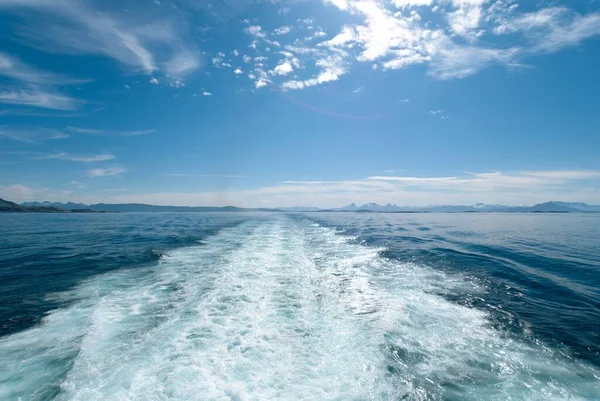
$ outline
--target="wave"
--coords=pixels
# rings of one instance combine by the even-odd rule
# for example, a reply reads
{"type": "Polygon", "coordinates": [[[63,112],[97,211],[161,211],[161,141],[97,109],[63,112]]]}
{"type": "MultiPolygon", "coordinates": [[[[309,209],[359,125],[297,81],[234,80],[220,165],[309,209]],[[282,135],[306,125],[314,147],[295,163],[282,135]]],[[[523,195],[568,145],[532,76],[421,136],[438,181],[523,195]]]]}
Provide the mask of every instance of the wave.
{"type": "Polygon", "coordinates": [[[459,274],[443,273],[415,263],[402,263],[385,258],[383,248],[364,245],[329,228],[307,221],[279,215],[269,219],[248,222],[221,230],[198,245],[181,248],[161,256],[153,266],[109,272],[81,283],[75,290],[57,295],[70,302],[68,307],[55,309],[35,328],[4,337],[0,345],[0,399],[115,400],[263,400],[268,399],[369,400],[598,399],[600,374],[595,367],[573,358],[562,349],[493,328],[486,312],[448,301],[447,293],[468,293],[485,298],[485,288],[462,278],[459,274]]]}

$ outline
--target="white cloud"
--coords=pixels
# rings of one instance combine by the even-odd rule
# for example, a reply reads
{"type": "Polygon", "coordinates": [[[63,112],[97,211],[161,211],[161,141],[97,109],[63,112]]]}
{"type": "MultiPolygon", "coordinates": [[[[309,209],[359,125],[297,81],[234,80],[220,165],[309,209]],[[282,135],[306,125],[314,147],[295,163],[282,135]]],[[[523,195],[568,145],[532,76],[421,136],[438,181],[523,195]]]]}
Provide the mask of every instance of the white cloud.
{"type": "MultiPolygon", "coordinates": [[[[258,19],[245,20],[245,33],[250,36],[250,53],[255,59],[232,48],[221,51],[211,60],[214,68],[230,68],[238,75],[242,69],[230,60],[241,56],[248,66],[244,70],[255,77],[254,86],[259,88],[271,83],[290,89],[308,88],[322,83],[334,81],[350,71],[353,63],[365,63],[374,70],[381,71],[402,69],[421,64],[435,79],[453,79],[466,77],[493,65],[503,65],[509,68],[520,65],[523,59],[534,54],[557,51],[565,47],[577,45],[586,39],[600,34],[600,13],[579,14],[564,7],[533,6],[534,12],[522,13],[515,2],[502,0],[322,0],[338,10],[340,30],[327,35],[314,18],[298,18],[296,26],[284,25],[274,29],[270,20],[268,31],[258,19]],[[342,60],[334,66],[325,66],[325,61],[336,57],[342,60]],[[257,60],[269,53],[269,59],[257,60]],[[285,48],[284,58],[278,56],[285,48]]],[[[24,42],[47,51],[74,54],[92,54],[110,57],[127,68],[128,72],[152,74],[151,82],[180,87],[186,83],[185,79],[202,66],[202,54],[191,41],[192,35],[184,10],[168,12],[162,7],[160,15],[131,5],[127,10],[106,6],[103,2],[81,2],[74,0],[58,0],[51,2],[40,0],[0,0],[0,9],[9,11],[26,9],[32,17],[31,27],[17,26],[16,31],[24,42]]],[[[0,75],[35,85],[53,80],[69,82],[69,78],[38,70],[0,52],[0,75]]],[[[49,88],[18,88],[32,92],[56,94],[56,90],[49,88]]],[[[73,103],[65,107],[64,102],[56,110],[70,110],[80,103],[73,103]]],[[[11,89],[12,94],[2,101],[7,104],[18,90],[11,89]]]]}
{"type": "Polygon", "coordinates": [[[419,184],[423,183],[430,184],[445,184],[449,182],[456,182],[460,180],[458,177],[421,177],[399,176],[370,176],[368,180],[383,181],[387,181],[401,183],[410,183],[419,184]]]}
{"type": "MultiPolygon", "coordinates": [[[[578,201],[600,204],[600,193],[596,190],[584,189],[591,184],[597,184],[600,179],[600,171],[588,170],[558,170],[550,171],[466,173],[454,176],[438,176],[418,177],[409,175],[377,176],[351,180],[317,180],[305,181],[289,180],[244,190],[211,191],[207,192],[167,192],[136,194],[123,194],[106,197],[83,198],[70,196],[69,201],[123,203],[130,202],[169,205],[232,205],[252,207],[261,206],[263,200],[268,200],[275,206],[289,206],[306,205],[326,207],[338,207],[353,202],[360,204],[372,202],[419,206],[431,204],[474,204],[480,202],[492,204],[532,204],[551,200],[578,201]]],[[[29,189],[29,195],[41,192],[29,189]]]]}
{"type": "Polygon", "coordinates": [[[274,30],[273,33],[275,35],[285,35],[289,33],[292,29],[292,27],[290,26],[283,26],[274,30]]]}
{"type": "Polygon", "coordinates": [[[258,79],[255,83],[255,88],[258,89],[262,88],[268,85],[268,81],[261,78],[262,79],[258,79]]]}
{"type": "Polygon", "coordinates": [[[316,30],[312,36],[314,38],[319,38],[327,36],[327,33],[321,29],[319,28],[317,31],[316,30]]]}
{"type": "MultiPolygon", "coordinates": [[[[556,51],[564,47],[575,45],[592,36],[600,35],[600,13],[580,15],[563,8],[548,8],[527,14],[518,14],[516,5],[510,2],[479,0],[444,0],[442,10],[447,26],[434,19],[425,21],[414,9],[409,12],[403,9],[412,7],[431,6],[434,2],[430,0],[393,0],[394,5],[404,11],[393,13],[384,2],[364,0],[323,0],[333,4],[349,16],[349,20],[335,37],[316,45],[320,48],[347,52],[359,62],[379,62],[372,67],[379,65],[385,70],[405,68],[412,65],[426,63],[429,68],[429,75],[439,79],[464,78],[494,64],[512,67],[520,64],[519,59],[535,53],[556,51]],[[526,43],[516,40],[507,46],[505,42],[500,42],[495,46],[489,39],[483,47],[478,39],[491,30],[499,34],[521,32],[528,39],[526,43]]],[[[307,87],[294,81],[287,86],[307,87]]]]}
{"type": "Polygon", "coordinates": [[[302,89],[337,80],[347,72],[344,57],[341,55],[335,53],[319,59],[314,64],[322,70],[314,77],[302,81],[296,80],[287,81],[282,84],[282,88],[295,90],[302,89]]]}
{"type": "Polygon", "coordinates": [[[198,56],[194,53],[186,49],[181,49],[173,58],[164,64],[164,69],[168,77],[177,81],[180,81],[187,76],[199,68],[200,64],[198,56]]]}
{"type": "Polygon", "coordinates": [[[534,29],[548,27],[554,24],[562,18],[569,12],[566,8],[552,7],[554,8],[547,8],[515,17],[504,16],[506,19],[494,29],[495,33],[500,34],[513,33],[519,31],[528,31],[534,29]]]}
{"type": "Polygon", "coordinates": [[[345,25],[340,33],[330,40],[329,41],[321,42],[318,46],[332,47],[336,47],[345,45],[350,42],[354,42],[358,40],[358,36],[354,27],[352,26],[345,25]]]}
{"type": "Polygon", "coordinates": [[[83,102],[68,96],[56,93],[49,92],[39,89],[22,89],[18,90],[0,90],[0,103],[29,106],[57,110],[76,110],[83,102]]]}
{"type": "Polygon", "coordinates": [[[4,127],[0,127],[0,136],[25,143],[36,143],[43,140],[64,139],[69,138],[69,135],[61,131],[53,129],[34,127],[35,128],[17,129],[4,127]]]}
{"type": "Polygon", "coordinates": [[[246,32],[253,36],[260,38],[264,38],[265,34],[260,26],[256,25],[250,25],[246,30],[246,32]]]}
{"type": "Polygon", "coordinates": [[[439,38],[437,53],[430,63],[429,74],[439,79],[443,79],[464,78],[477,72],[493,63],[506,64],[514,63],[515,58],[523,51],[519,48],[511,48],[503,50],[497,49],[489,49],[472,46],[463,46],[457,45],[446,38],[439,38]]]}
{"type": "Polygon", "coordinates": [[[0,186],[0,198],[18,203],[35,199],[35,197],[38,191],[30,187],[24,185],[16,184],[14,185],[0,186]]]}
{"type": "Polygon", "coordinates": [[[398,8],[403,8],[413,6],[430,6],[433,2],[433,0],[392,0],[392,3],[398,8]]]}
{"type": "Polygon", "coordinates": [[[563,48],[578,45],[581,41],[600,34],[600,13],[591,13],[587,15],[579,15],[565,8],[553,7],[522,15],[509,20],[505,21],[494,30],[498,34],[502,34],[519,32],[523,32],[530,41],[533,47],[532,51],[551,52],[555,52],[563,48]]]}
{"type": "Polygon", "coordinates": [[[65,139],[70,138],[70,135],[67,134],[63,132],[55,130],[48,130],[50,134],[49,139],[65,139]]]}
{"type": "Polygon", "coordinates": [[[98,177],[117,176],[122,174],[128,171],[127,169],[119,166],[112,166],[114,167],[102,168],[98,168],[90,169],[87,174],[91,177],[98,177]]]}
{"type": "Polygon", "coordinates": [[[479,1],[475,0],[473,1],[453,1],[458,8],[455,11],[448,13],[447,17],[449,25],[452,31],[457,34],[472,40],[476,38],[479,33],[473,31],[480,27],[480,23],[483,12],[481,4],[485,1],[479,1]]]}
{"type": "Polygon", "coordinates": [[[388,59],[383,63],[384,69],[394,69],[403,68],[411,64],[422,63],[431,59],[431,54],[434,50],[430,43],[432,39],[441,34],[430,30],[419,27],[420,16],[413,12],[410,16],[396,15],[379,3],[367,1],[352,1],[347,4],[351,12],[363,16],[364,24],[345,25],[339,34],[330,40],[320,44],[320,46],[343,49],[351,49],[357,44],[362,51],[355,58],[361,62],[370,62],[382,59],[388,59]]]}
{"type": "Polygon", "coordinates": [[[141,130],[125,131],[121,131],[111,132],[109,133],[113,135],[126,136],[138,136],[150,134],[154,132],[154,131],[155,130],[152,129],[148,130],[141,130]]]}
{"type": "Polygon", "coordinates": [[[433,115],[437,115],[443,113],[443,111],[441,110],[430,110],[429,113],[433,115]]]}
{"type": "Polygon", "coordinates": [[[243,74],[243,69],[242,71],[239,67],[237,68],[232,72],[237,75],[243,74]]]}
{"type": "Polygon", "coordinates": [[[45,71],[39,69],[23,62],[17,58],[9,55],[0,51],[0,76],[19,81],[22,83],[30,85],[42,85],[46,86],[67,85],[90,82],[87,80],[73,79],[63,75],[45,71]]]}
{"type": "Polygon", "coordinates": [[[164,175],[162,176],[179,177],[191,177],[212,178],[243,178],[247,177],[242,175],[220,174],[206,174],[186,173],[166,173],[161,175],[164,175]]]}
{"type": "Polygon", "coordinates": [[[208,96],[212,96],[212,93],[207,91],[204,91],[202,95],[208,97],[208,96]]]}
{"type": "Polygon", "coordinates": [[[320,27],[318,27],[312,34],[312,35],[305,37],[304,40],[305,42],[310,41],[327,36],[327,33],[320,27]]]}
{"type": "Polygon", "coordinates": [[[159,80],[156,78],[154,77],[150,79],[149,82],[149,83],[157,85],[158,83],[159,85],[159,80]]]}
{"type": "Polygon", "coordinates": [[[549,179],[568,180],[574,180],[587,179],[600,178],[600,171],[590,170],[552,170],[548,171],[524,171],[519,174],[529,176],[549,179]]]}
{"type": "Polygon", "coordinates": [[[30,131],[20,132],[22,131],[16,131],[12,129],[0,128],[0,137],[6,138],[25,143],[35,143],[34,136],[30,131]]]}
{"type": "Polygon", "coordinates": [[[349,1],[347,0],[325,0],[326,3],[330,3],[342,10],[347,10],[349,7],[349,1]]]}
{"type": "Polygon", "coordinates": [[[275,67],[273,71],[274,71],[275,74],[280,75],[286,75],[292,72],[293,72],[293,68],[291,64],[288,62],[283,62],[275,67]]]}
{"type": "Polygon", "coordinates": [[[78,162],[83,162],[87,163],[94,162],[106,161],[115,159],[115,156],[111,154],[105,153],[93,155],[76,155],[60,152],[56,153],[50,154],[45,157],[45,158],[49,159],[64,160],[78,162]]]}
{"type": "Polygon", "coordinates": [[[184,43],[184,37],[179,34],[180,21],[176,23],[166,17],[156,18],[156,14],[148,12],[142,7],[136,8],[132,6],[126,10],[115,8],[107,11],[103,3],[93,3],[70,0],[43,1],[39,0],[17,1],[1,0],[0,7],[9,11],[29,10],[28,19],[34,23],[24,26],[17,26],[16,32],[31,45],[51,52],[73,54],[93,54],[102,55],[113,59],[134,72],[153,73],[162,69],[159,65],[163,64],[167,73],[186,73],[198,67],[198,63],[193,62],[191,55],[184,43]]]}
{"type": "Polygon", "coordinates": [[[85,128],[77,127],[73,127],[71,126],[66,128],[70,132],[78,134],[97,135],[122,136],[135,136],[146,135],[155,131],[153,130],[143,130],[121,131],[116,131],[96,129],[85,128]]]}
{"type": "Polygon", "coordinates": [[[410,49],[415,50],[421,38],[424,33],[408,18],[396,18],[388,11],[374,2],[360,2],[355,5],[358,11],[364,15],[366,19],[366,25],[356,27],[359,42],[361,43],[363,50],[359,57],[359,61],[373,61],[383,56],[389,55],[393,49],[399,50],[410,49]]]}

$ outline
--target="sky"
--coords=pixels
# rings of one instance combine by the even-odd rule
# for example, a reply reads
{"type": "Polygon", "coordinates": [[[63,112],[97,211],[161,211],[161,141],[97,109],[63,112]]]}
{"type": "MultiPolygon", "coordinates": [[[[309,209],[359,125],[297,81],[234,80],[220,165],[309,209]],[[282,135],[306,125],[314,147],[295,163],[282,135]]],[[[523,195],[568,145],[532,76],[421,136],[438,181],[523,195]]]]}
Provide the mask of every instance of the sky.
{"type": "Polygon", "coordinates": [[[600,203],[600,1],[492,0],[121,0],[0,0],[0,198],[16,201],[135,202],[163,205],[231,205],[252,207],[314,206],[331,207],[372,202],[405,205],[473,204],[478,203],[520,205],[555,200],[600,203]]]}

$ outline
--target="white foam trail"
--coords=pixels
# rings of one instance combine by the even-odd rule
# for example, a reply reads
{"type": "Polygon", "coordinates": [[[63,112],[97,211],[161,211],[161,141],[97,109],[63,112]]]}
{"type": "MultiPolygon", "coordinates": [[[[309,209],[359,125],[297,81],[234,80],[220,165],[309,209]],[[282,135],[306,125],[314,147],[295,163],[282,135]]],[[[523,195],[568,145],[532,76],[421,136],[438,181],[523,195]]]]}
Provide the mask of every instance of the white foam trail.
{"type": "Polygon", "coordinates": [[[67,296],[75,297],[72,306],[52,312],[40,326],[2,339],[0,346],[0,399],[117,400],[409,400],[449,399],[466,400],[500,399],[504,400],[593,399],[600,394],[598,371],[542,345],[514,339],[491,328],[484,312],[450,303],[436,294],[443,291],[476,290],[463,281],[416,265],[393,263],[379,256],[379,250],[352,243],[329,229],[279,216],[271,220],[251,222],[223,231],[200,246],[177,250],[160,260],[157,267],[111,273],[89,280],[67,296]]]}

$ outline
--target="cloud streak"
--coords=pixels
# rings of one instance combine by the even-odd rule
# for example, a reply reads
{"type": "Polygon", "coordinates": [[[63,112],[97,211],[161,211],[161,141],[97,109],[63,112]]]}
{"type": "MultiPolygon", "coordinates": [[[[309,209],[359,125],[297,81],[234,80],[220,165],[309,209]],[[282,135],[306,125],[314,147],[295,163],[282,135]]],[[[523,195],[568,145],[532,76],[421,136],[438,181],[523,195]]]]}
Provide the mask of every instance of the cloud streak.
{"type": "Polygon", "coordinates": [[[88,170],[88,175],[91,177],[107,177],[118,176],[128,171],[126,168],[119,166],[114,166],[106,168],[96,168],[88,170]]]}
{"type": "Polygon", "coordinates": [[[167,8],[158,2],[144,8],[131,4],[131,10],[107,9],[104,3],[93,3],[70,0],[56,0],[52,1],[32,0],[19,1],[9,0],[0,0],[0,10],[17,13],[24,11],[28,12],[27,24],[17,25],[17,34],[27,44],[53,53],[101,55],[113,59],[133,73],[151,74],[161,72],[166,76],[174,80],[180,80],[199,68],[200,62],[198,54],[188,42],[182,29],[185,25],[185,20],[172,13],[173,8],[167,8]],[[170,11],[171,19],[163,17],[170,11]],[[160,7],[161,17],[157,17],[160,7]]]}
{"type": "Polygon", "coordinates": [[[230,205],[258,207],[267,201],[275,207],[299,206],[339,207],[355,201],[357,204],[372,202],[385,203],[389,202],[409,206],[422,206],[436,204],[473,204],[481,202],[491,204],[498,203],[512,205],[533,204],[550,200],[583,201],[590,203],[600,203],[600,193],[596,190],[589,190],[589,184],[597,185],[600,178],[600,171],[590,170],[555,170],[550,171],[500,172],[467,173],[455,176],[424,177],[404,176],[374,176],[356,180],[300,181],[289,180],[250,189],[233,189],[222,191],[192,192],[163,192],[132,194],[124,194],[108,197],[96,197],[92,199],[74,199],[78,201],[111,202],[117,203],[126,202],[147,203],[163,205],[230,205]]]}
{"type": "Polygon", "coordinates": [[[6,127],[0,127],[0,136],[25,143],[34,144],[43,140],[62,139],[66,139],[70,137],[69,135],[59,130],[54,129],[42,128],[18,129],[14,129],[6,127]]]}
{"type": "Polygon", "coordinates": [[[71,97],[68,95],[57,92],[55,88],[58,85],[69,85],[89,82],[89,80],[83,80],[73,79],[60,74],[44,71],[30,65],[13,56],[0,52],[0,77],[5,77],[8,81],[8,85],[4,88],[0,89],[0,103],[19,106],[25,106],[62,111],[76,110],[84,102],[71,97]]]}
{"type": "Polygon", "coordinates": [[[62,152],[50,154],[44,158],[49,159],[62,160],[87,163],[96,162],[106,161],[115,159],[115,156],[111,154],[105,153],[93,155],[78,155],[70,154],[62,152]]]}
{"type": "Polygon", "coordinates": [[[118,131],[85,128],[79,127],[71,127],[67,127],[68,131],[75,134],[92,135],[122,136],[128,137],[133,136],[137,136],[150,134],[154,132],[154,129],[146,130],[118,131]]]}
{"type": "MultiPolygon", "coordinates": [[[[18,200],[27,200],[35,197],[89,203],[107,202],[112,203],[145,203],[161,205],[229,205],[259,207],[267,201],[275,207],[298,206],[338,207],[354,202],[359,204],[371,202],[385,203],[389,202],[407,206],[421,206],[437,204],[474,204],[479,203],[515,205],[532,204],[553,200],[572,201],[582,201],[593,204],[600,204],[600,194],[597,190],[600,179],[600,170],[544,170],[542,171],[490,172],[464,173],[454,176],[439,176],[419,177],[407,175],[374,176],[351,180],[314,180],[306,181],[288,180],[249,189],[231,189],[222,191],[125,193],[111,196],[97,195],[79,196],[41,189],[35,189],[22,185],[0,186],[0,197],[18,200]]],[[[107,168],[90,170],[87,174],[93,177],[106,177],[117,176],[127,171],[118,165],[107,168]]],[[[196,177],[221,175],[173,173],[167,176],[196,177]]]]}
{"type": "Polygon", "coordinates": [[[63,75],[45,71],[43,71],[24,62],[15,57],[2,52],[0,52],[0,76],[19,81],[26,84],[35,85],[55,86],[58,85],[69,85],[89,82],[89,80],[77,79],[73,79],[63,75]]]}
{"type": "Polygon", "coordinates": [[[76,109],[84,102],[66,95],[50,92],[40,89],[20,89],[18,90],[0,90],[0,103],[23,106],[28,106],[40,108],[67,111],[71,111],[76,109]]]}
{"type": "Polygon", "coordinates": [[[217,178],[244,178],[247,176],[242,175],[238,175],[216,174],[205,174],[183,173],[166,173],[162,175],[164,176],[173,177],[196,177],[217,178]]]}

